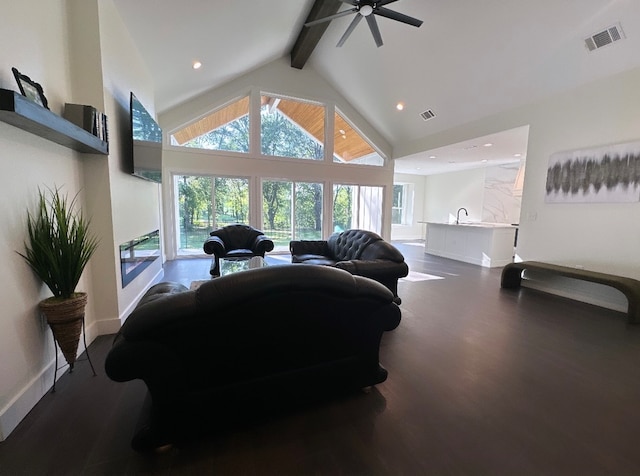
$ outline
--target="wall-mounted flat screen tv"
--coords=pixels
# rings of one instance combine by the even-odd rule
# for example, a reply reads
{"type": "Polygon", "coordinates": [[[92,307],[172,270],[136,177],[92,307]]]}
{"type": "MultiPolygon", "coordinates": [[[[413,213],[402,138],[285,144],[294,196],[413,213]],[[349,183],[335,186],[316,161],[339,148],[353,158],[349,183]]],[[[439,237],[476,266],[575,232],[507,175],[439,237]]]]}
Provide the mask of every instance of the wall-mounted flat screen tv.
{"type": "Polygon", "coordinates": [[[130,113],[132,137],[133,149],[133,175],[154,182],[161,183],[162,175],[162,130],[155,120],[137,98],[133,92],[131,92],[130,99],[130,113]]]}

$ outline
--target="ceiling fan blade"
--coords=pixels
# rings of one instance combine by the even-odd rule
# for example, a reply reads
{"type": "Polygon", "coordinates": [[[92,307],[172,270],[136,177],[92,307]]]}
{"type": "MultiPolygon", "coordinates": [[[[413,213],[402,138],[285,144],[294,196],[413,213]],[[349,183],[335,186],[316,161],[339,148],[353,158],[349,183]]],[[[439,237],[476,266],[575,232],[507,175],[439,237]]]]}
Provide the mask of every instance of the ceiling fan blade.
{"type": "Polygon", "coordinates": [[[336,46],[339,47],[343,46],[343,45],[355,28],[361,20],[363,15],[357,14],[356,15],[351,23],[343,35],[340,39],[336,46]]]}
{"type": "Polygon", "coordinates": [[[423,21],[403,14],[383,7],[379,7],[374,10],[374,15],[375,14],[398,21],[417,27],[419,27],[422,25],[423,21]]]}
{"type": "MultiPolygon", "coordinates": [[[[370,4],[375,3],[379,6],[381,6],[398,1],[399,0],[380,0],[376,1],[369,1],[371,2],[365,1],[364,4],[370,4]]],[[[340,0],[341,2],[356,6],[363,4],[363,0],[340,0]]]]}
{"type": "Polygon", "coordinates": [[[382,37],[375,18],[375,15],[368,15],[366,18],[368,24],[377,46],[378,47],[383,45],[382,37]]]}
{"type": "Polygon", "coordinates": [[[333,20],[333,19],[348,15],[358,11],[357,7],[352,9],[346,10],[326,17],[309,22],[305,23],[304,26],[308,27],[312,26],[329,21],[333,20]]]}

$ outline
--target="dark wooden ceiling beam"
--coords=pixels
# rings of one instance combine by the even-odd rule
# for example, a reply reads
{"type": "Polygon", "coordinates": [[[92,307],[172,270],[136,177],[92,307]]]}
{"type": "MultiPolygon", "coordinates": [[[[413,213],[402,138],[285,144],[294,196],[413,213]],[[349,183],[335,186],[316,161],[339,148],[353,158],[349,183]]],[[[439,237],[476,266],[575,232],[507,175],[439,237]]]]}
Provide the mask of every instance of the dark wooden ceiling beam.
{"type": "MultiPolygon", "coordinates": [[[[291,51],[291,66],[298,69],[302,69],[308,59],[329,25],[329,21],[308,27],[303,25],[291,51]]],[[[340,0],[315,0],[305,23],[332,15],[337,13],[342,3],[340,0]]]]}

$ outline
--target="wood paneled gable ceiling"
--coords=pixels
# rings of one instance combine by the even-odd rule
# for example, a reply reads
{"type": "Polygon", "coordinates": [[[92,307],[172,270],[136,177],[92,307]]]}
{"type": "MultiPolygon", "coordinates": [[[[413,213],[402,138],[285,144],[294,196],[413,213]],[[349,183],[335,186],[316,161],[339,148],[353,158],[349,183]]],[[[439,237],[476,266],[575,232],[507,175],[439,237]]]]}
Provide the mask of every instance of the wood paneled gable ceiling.
{"type": "MultiPolygon", "coordinates": [[[[325,139],[325,106],[301,101],[269,96],[261,96],[261,106],[267,105],[271,111],[279,111],[318,142],[324,145],[325,139]]],[[[174,133],[173,137],[179,145],[183,145],[192,140],[249,114],[249,97],[247,96],[219,109],[174,133]]],[[[347,162],[365,157],[376,152],[372,146],[364,140],[361,136],[340,114],[336,112],[334,131],[334,154],[341,160],[347,162]]]]}
{"type": "Polygon", "coordinates": [[[178,131],[173,134],[174,139],[177,141],[178,145],[183,145],[195,138],[199,137],[221,127],[242,117],[249,114],[249,97],[247,96],[211,113],[195,122],[178,131]]]}

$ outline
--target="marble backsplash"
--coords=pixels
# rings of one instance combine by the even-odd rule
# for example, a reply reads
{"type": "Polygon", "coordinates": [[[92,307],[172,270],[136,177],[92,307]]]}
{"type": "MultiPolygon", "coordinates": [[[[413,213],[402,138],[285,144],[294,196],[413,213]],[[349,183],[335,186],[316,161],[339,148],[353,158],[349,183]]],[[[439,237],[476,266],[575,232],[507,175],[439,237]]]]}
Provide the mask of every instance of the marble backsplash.
{"type": "Polygon", "coordinates": [[[520,164],[516,163],[486,168],[484,196],[483,204],[482,217],[482,222],[501,223],[508,223],[510,224],[519,223],[521,206],[521,194],[516,191],[514,186],[516,181],[520,164]]]}

